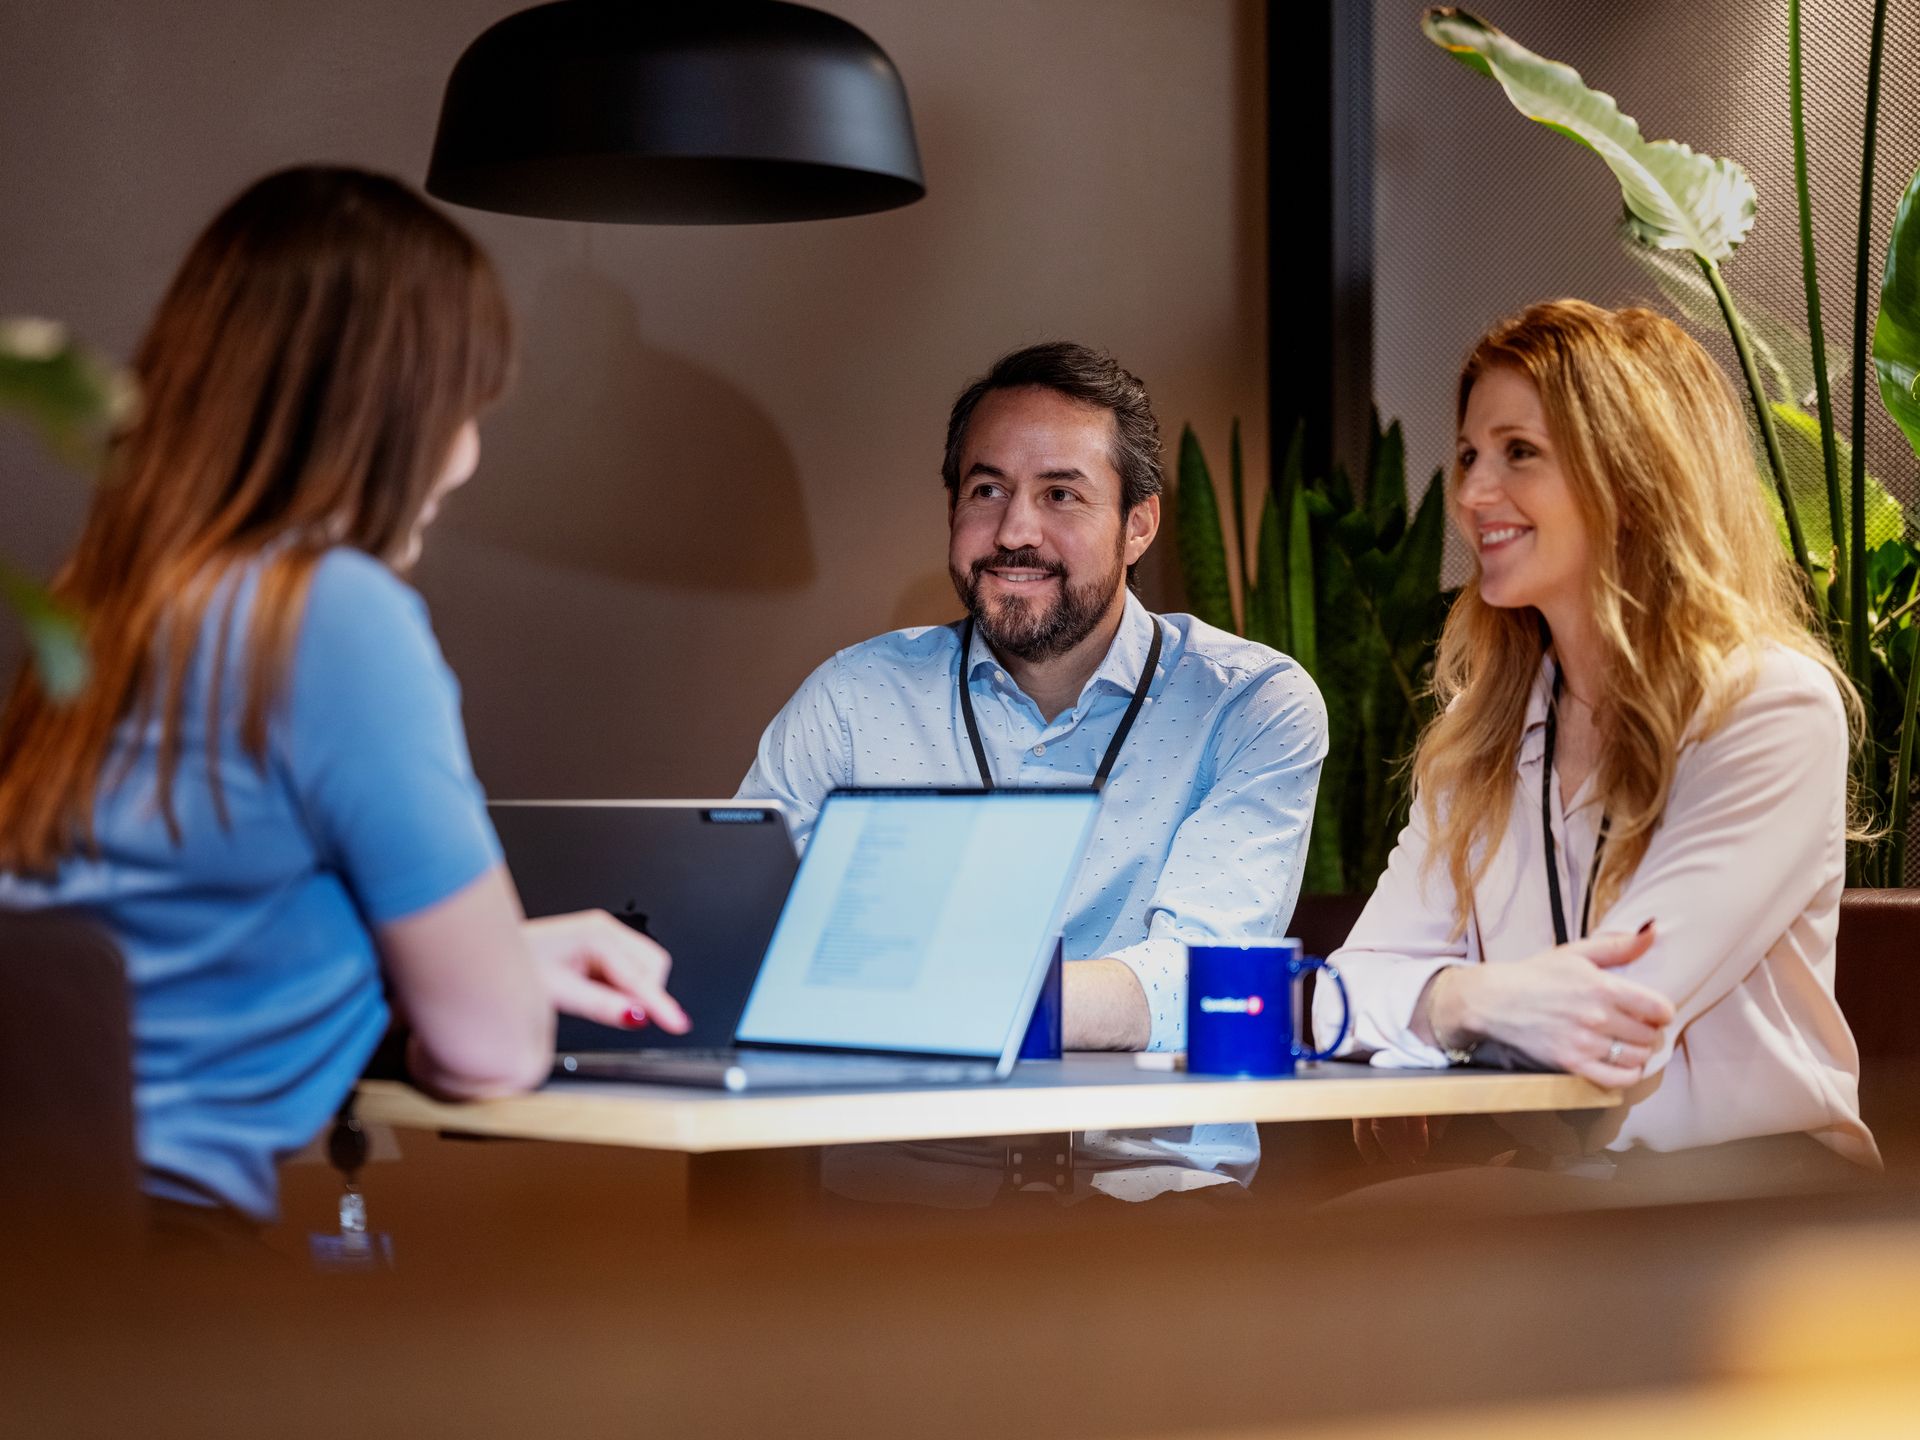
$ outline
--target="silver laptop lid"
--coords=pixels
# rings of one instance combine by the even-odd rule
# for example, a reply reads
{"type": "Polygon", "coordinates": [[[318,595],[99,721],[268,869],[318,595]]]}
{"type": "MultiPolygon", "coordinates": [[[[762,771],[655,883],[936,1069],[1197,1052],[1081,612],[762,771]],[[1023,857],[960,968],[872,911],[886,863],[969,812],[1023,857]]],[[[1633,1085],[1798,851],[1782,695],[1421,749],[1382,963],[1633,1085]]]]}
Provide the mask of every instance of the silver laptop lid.
{"type": "Polygon", "coordinates": [[[1093,790],[1001,790],[835,791],[825,802],[737,1030],[742,1043],[964,1056],[1012,1064],[1099,809],[1099,796],[1093,790]]]}

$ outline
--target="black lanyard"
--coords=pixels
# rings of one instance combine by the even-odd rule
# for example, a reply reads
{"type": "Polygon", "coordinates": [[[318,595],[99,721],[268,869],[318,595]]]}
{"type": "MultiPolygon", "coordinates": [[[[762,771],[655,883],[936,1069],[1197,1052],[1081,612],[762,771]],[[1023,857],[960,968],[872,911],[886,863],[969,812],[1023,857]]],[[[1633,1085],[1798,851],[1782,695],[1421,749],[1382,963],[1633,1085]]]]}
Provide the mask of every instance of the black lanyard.
{"type": "MultiPolygon", "coordinates": [[[[1157,617],[1151,617],[1153,632],[1147,659],[1129,705],[1100,763],[1091,788],[1098,790],[1103,787],[1147,698],[1161,652],[1162,640],[1157,617]]],[[[960,707],[978,771],[985,789],[995,789],[995,784],[979,733],[970,693],[968,667],[974,623],[970,614],[962,630],[958,682],[960,707]]]]}
{"type": "MultiPolygon", "coordinates": [[[[1548,885],[1556,944],[1564,945],[1570,941],[1563,908],[1552,821],[1551,792],[1557,733],[1557,704],[1563,683],[1561,669],[1555,664],[1552,693],[1546,719],[1542,796],[1542,820],[1548,885]]],[[[1607,837],[1610,817],[1603,814],[1587,879],[1580,920],[1580,937],[1585,938],[1588,933],[1594,884],[1607,837]]]]}

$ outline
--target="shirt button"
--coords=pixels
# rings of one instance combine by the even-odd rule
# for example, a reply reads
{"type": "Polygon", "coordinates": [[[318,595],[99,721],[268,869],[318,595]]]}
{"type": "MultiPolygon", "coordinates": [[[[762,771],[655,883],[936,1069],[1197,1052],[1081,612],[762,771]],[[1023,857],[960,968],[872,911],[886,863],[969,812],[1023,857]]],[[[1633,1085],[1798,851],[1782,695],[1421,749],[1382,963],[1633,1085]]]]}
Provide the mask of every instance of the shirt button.
{"type": "Polygon", "coordinates": [[[1044,756],[1046,747],[1043,743],[1032,746],[1032,753],[1036,756],[1044,756]]]}
{"type": "Polygon", "coordinates": [[[999,683],[1006,683],[1006,676],[1004,672],[1000,670],[994,670],[994,679],[999,683]]]}

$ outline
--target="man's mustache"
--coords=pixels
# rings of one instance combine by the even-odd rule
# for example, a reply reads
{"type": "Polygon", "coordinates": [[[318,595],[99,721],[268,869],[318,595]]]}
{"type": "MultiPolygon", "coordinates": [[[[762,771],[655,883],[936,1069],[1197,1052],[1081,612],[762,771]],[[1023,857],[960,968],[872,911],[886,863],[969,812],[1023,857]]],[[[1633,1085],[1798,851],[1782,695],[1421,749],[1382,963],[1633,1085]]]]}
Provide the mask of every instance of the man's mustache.
{"type": "Polygon", "coordinates": [[[1044,558],[1036,551],[1029,548],[1012,551],[1004,551],[974,561],[971,566],[971,575],[976,582],[988,568],[1022,569],[1039,571],[1056,578],[1063,578],[1067,573],[1064,565],[1057,561],[1044,558]]]}

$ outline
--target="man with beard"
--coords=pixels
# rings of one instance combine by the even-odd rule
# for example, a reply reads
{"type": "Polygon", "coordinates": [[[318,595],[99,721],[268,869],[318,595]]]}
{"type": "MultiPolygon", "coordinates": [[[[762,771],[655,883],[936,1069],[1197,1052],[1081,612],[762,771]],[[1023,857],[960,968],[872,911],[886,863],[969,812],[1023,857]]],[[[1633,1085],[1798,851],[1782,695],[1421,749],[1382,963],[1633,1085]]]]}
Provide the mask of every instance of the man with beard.
{"type": "Polygon", "coordinates": [[[949,571],[967,617],[950,625],[893,631],[838,653],[815,671],[766,729],[740,796],[786,802],[804,841],[826,792],[837,786],[1054,786],[1105,783],[1101,815],[1066,915],[1063,1035],[1067,1049],[1183,1049],[1187,941],[1283,935],[1294,907],[1326,738],[1325,710],[1312,680],[1286,656],[1183,615],[1153,616],[1128,583],[1160,526],[1162,474],[1160,432],[1143,384],[1109,357],[1073,343],[1047,343],[1008,354],[959,396],[950,417],[942,475],[949,495],[949,571]]]}

